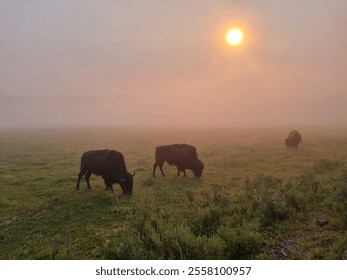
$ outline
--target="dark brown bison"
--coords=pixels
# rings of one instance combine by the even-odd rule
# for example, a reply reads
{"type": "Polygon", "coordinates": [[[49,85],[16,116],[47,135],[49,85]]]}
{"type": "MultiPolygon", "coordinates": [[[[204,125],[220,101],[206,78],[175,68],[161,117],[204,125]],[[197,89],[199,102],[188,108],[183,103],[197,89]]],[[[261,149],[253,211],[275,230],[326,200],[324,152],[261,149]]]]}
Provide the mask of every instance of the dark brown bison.
{"type": "Polygon", "coordinates": [[[294,130],[290,132],[288,138],[285,139],[285,145],[289,148],[293,148],[297,149],[298,144],[301,142],[302,138],[301,134],[298,131],[294,130]]]}
{"type": "Polygon", "coordinates": [[[79,190],[79,184],[82,177],[85,176],[88,188],[91,189],[89,179],[92,173],[103,177],[106,186],[106,190],[110,190],[114,192],[112,185],[118,183],[121,187],[124,195],[131,195],[133,186],[133,177],[135,174],[130,174],[127,170],[123,154],[117,151],[113,150],[99,150],[89,151],[82,154],[81,160],[80,171],[78,175],[76,190],[79,190]]]}
{"type": "Polygon", "coordinates": [[[155,178],[155,171],[158,165],[163,176],[165,176],[163,169],[163,165],[165,161],[170,165],[176,165],[178,172],[177,174],[179,177],[181,170],[186,178],[186,169],[191,169],[196,177],[201,177],[204,166],[203,162],[198,159],[197,152],[195,147],[187,144],[175,144],[171,145],[160,146],[156,147],[155,156],[155,162],[153,168],[153,175],[155,178]]]}

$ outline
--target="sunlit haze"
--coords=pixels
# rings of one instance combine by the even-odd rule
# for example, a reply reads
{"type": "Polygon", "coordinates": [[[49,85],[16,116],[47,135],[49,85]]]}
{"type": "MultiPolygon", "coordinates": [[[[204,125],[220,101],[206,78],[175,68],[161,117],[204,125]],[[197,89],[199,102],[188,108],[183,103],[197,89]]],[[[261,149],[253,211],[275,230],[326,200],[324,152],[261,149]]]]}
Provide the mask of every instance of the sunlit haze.
{"type": "Polygon", "coordinates": [[[149,127],[154,126],[179,127],[289,126],[293,127],[308,126],[347,125],[347,51],[347,0],[244,1],[208,0],[181,1],[157,0],[82,1],[76,0],[46,1],[23,1],[1,0],[0,8],[0,127],[22,126],[113,125],[149,127]],[[232,47],[226,43],[226,31],[236,25],[243,33],[243,41],[240,45],[232,47]]]}

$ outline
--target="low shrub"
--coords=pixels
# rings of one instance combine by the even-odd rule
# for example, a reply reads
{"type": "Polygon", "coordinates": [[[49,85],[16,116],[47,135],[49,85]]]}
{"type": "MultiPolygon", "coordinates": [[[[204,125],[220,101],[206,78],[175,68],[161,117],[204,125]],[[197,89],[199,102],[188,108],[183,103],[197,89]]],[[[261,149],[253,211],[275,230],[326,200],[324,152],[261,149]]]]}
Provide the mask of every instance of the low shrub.
{"type": "Polygon", "coordinates": [[[226,245],[224,249],[224,257],[227,259],[254,259],[261,250],[265,244],[262,234],[258,232],[257,227],[253,224],[245,224],[235,227],[235,228],[223,226],[218,231],[218,236],[224,241],[226,245]]]}

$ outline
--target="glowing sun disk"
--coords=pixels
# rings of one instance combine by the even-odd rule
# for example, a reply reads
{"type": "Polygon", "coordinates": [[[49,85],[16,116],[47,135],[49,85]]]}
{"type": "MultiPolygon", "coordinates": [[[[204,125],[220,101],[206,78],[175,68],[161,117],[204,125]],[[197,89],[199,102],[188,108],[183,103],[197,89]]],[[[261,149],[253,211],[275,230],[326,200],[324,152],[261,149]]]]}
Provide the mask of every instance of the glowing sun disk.
{"type": "Polygon", "coordinates": [[[232,46],[236,46],[241,44],[243,40],[243,33],[240,29],[236,28],[232,28],[227,31],[226,38],[227,43],[232,46]]]}

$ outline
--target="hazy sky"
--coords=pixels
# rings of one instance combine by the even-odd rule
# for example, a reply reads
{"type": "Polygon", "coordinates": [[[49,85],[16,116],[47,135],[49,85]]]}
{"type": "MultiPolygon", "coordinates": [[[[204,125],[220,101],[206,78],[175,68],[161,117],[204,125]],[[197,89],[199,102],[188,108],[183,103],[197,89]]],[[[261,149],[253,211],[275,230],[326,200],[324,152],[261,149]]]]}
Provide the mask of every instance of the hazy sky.
{"type": "Polygon", "coordinates": [[[223,126],[262,125],[347,125],[347,0],[242,0],[58,0],[0,0],[0,126],[23,125],[90,125],[103,124],[110,125],[223,126]],[[244,30],[245,42],[240,46],[232,48],[225,43],[224,37],[228,28],[236,25],[244,30]]]}

